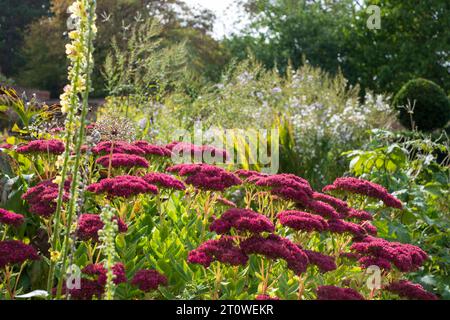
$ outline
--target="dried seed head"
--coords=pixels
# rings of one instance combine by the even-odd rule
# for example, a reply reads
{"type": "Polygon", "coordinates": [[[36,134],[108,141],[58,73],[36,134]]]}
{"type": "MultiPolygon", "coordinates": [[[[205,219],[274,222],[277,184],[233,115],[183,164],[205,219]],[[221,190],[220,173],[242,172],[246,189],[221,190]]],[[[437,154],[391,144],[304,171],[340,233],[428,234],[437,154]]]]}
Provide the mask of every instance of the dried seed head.
{"type": "Polygon", "coordinates": [[[132,121],[127,118],[113,115],[109,115],[105,116],[96,123],[95,128],[100,134],[102,141],[133,141],[135,137],[135,129],[132,121]]]}

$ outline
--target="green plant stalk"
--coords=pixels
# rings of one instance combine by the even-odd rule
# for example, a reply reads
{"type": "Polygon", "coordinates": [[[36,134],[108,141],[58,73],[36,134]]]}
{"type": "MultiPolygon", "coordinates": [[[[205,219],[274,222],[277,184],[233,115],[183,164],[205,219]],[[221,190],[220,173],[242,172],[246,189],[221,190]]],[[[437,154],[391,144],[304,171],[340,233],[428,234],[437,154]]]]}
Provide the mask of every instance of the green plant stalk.
{"type": "MultiPolygon", "coordinates": [[[[66,178],[67,174],[70,155],[70,149],[69,147],[72,136],[72,126],[69,125],[69,129],[66,133],[66,137],[65,141],[66,149],[64,154],[64,158],[63,165],[61,173],[61,181],[59,185],[57,204],[54,221],[54,227],[52,243],[52,249],[55,250],[58,245],[60,226],[60,222],[62,207],[65,183],[66,178]]],[[[51,259],[49,272],[48,276],[47,287],[47,291],[49,294],[50,298],[52,289],[54,276],[55,262],[51,259]]],[[[71,98],[71,103],[73,106],[76,102],[77,83],[79,79],[80,63],[77,63],[75,70],[75,75],[73,91],[74,93],[71,98]]],[[[68,123],[73,123],[74,117],[74,112],[72,108],[68,116],[68,123]]]]}
{"type": "Polygon", "coordinates": [[[93,36],[92,27],[93,19],[95,12],[95,6],[91,6],[89,14],[88,33],[88,43],[86,69],[85,68],[86,78],[86,87],[83,94],[82,113],[81,111],[80,126],[78,132],[78,136],[76,140],[75,155],[76,153],[75,162],[73,168],[73,173],[70,196],[71,197],[68,208],[68,215],[66,223],[66,233],[64,238],[63,249],[61,275],[58,284],[56,298],[59,299],[61,295],[63,282],[67,267],[67,257],[68,255],[70,231],[76,206],[78,181],[78,169],[80,165],[81,153],[81,147],[84,140],[85,132],[85,124],[88,108],[88,102],[90,86],[91,57],[93,36]]]}

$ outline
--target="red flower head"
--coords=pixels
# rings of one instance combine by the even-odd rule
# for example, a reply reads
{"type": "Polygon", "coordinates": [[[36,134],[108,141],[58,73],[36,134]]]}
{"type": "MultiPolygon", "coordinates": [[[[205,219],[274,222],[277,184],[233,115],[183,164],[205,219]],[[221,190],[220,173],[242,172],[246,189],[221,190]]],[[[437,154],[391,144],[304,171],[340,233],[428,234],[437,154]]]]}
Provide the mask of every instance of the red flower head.
{"type": "Polygon", "coordinates": [[[277,217],[282,225],[287,226],[295,230],[300,231],[304,231],[309,232],[316,231],[320,232],[324,231],[328,229],[328,224],[321,216],[315,215],[309,213],[298,211],[285,211],[278,214],[277,217]]]}
{"type": "Polygon", "coordinates": [[[300,177],[298,177],[292,174],[279,174],[260,178],[256,181],[256,185],[262,187],[266,187],[270,188],[272,193],[285,199],[293,201],[299,203],[303,205],[310,202],[310,200],[313,194],[312,188],[306,180],[300,177]]]}
{"type": "Polygon", "coordinates": [[[175,172],[182,176],[187,176],[185,182],[199,189],[205,190],[222,191],[233,186],[242,184],[242,181],[237,176],[218,167],[205,164],[180,164],[168,168],[167,172],[175,172]]]}
{"type": "MultiPolygon", "coordinates": [[[[22,195],[22,199],[26,200],[29,205],[29,211],[34,214],[47,218],[51,216],[56,210],[56,202],[55,202],[58,197],[58,192],[59,186],[51,181],[49,180],[40,182],[38,185],[28,189],[27,192],[22,195]]],[[[69,200],[69,190],[71,182],[66,180],[64,187],[63,201],[66,202],[69,200]]]]}
{"type": "Polygon", "coordinates": [[[275,228],[272,222],[265,216],[248,209],[233,208],[228,210],[218,219],[214,220],[210,226],[210,230],[215,232],[219,234],[224,234],[229,233],[232,228],[238,231],[243,232],[247,231],[252,233],[273,232],[275,228]]]}
{"type": "Polygon", "coordinates": [[[411,272],[417,270],[424,262],[427,258],[427,254],[418,247],[408,244],[404,244],[397,242],[390,242],[384,239],[367,236],[360,241],[352,244],[351,249],[352,250],[362,255],[367,256],[384,259],[390,262],[402,272],[411,272]]]}
{"type": "Polygon", "coordinates": [[[364,195],[381,200],[387,206],[400,209],[403,207],[402,203],[388,192],[385,188],[380,185],[371,182],[366,180],[349,177],[345,177],[336,179],[332,185],[326,186],[323,190],[323,192],[326,192],[338,190],[364,195]]]}
{"type": "Polygon", "coordinates": [[[363,221],[369,221],[373,220],[373,216],[369,213],[365,211],[359,210],[358,210],[351,208],[348,216],[346,217],[349,219],[353,219],[363,221]]]}
{"type": "Polygon", "coordinates": [[[131,283],[136,286],[142,291],[147,292],[158,289],[159,286],[167,286],[167,278],[155,270],[139,270],[134,276],[131,283]]]}
{"type": "Polygon", "coordinates": [[[133,145],[143,150],[146,156],[147,155],[163,157],[170,157],[172,156],[172,152],[168,149],[166,147],[154,145],[151,144],[146,141],[138,141],[134,143],[133,144],[133,145]]]}
{"type": "Polygon", "coordinates": [[[117,176],[119,177],[110,178],[102,180],[100,182],[92,184],[86,189],[89,191],[97,194],[106,193],[110,197],[122,197],[127,198],[141,194],[151,193],[156,194],[159,192],[157,187],[146,182],[143,178],[139,177],[131,176],[117,176]]]}
{"type": "Polygon", "coordinates": [[[211,240],[207,241],[194,250],[189,253],[188,260],[189,263],[198,264],[202,265],[206,268],[210,266],[213,261],[218,261],[225,264],[234,265],[232,266],[244,265],[247,263],[248,259],[247,255],[242,252],[240,248],[235,245],[234,237],[224,236],[217,240],[211,240]]]}
{"type": "Polygon", "coordinates": [[[249,170],[248,170],[241,169],[234,172],[236,175],[243,179],[245,183],[255,183],[260,179],[268,177],[268,175],[260,172],[249,170]]]}
{"type": "Polygon", "coordinates": [[[298,275],[305,272],[309,261],[306,253],[288,239],[271,234],[267,238],[257,235],[244,240],[240,244],[243,252],[248,255],[251,254],[259,254],[271,259],[282,259],[286,261],[288,268],[294,271],[298,275]]]}
{"type": "Polygon", "coordinates": [[[359,237],[363,236],[367,234],[367,231],[361,226],[357,224],[338,219],[334,219],[336,220],[328,220],[329,230],[332,232],[340,234],[347,233],[351,234],[357,237],[359,237]]]}
{"type": "Polygon", "coordinates": [[[220,161],[225,161],[229,158],[226,150],[215,148],[216,147],[206,145],[200,146],[189,143],[181,142],[172,142],[165,147],[170,150],[173,154],[178,155],[188,154],[192,157],[197,157],[195,158],[203,159],[204,156],[208,156],[216,158],[221,159],[220,161]]]}
{"type": "Polygon", "coordinates": [[[162,173],[150,173],[143,177],[144,179],[147,183],[155,185],[161,188],[171,189],[176,190],[185,190],[186,188],[183,182],[169,175],[162,173]]]}
{"type": "Polygon", "coordinates": [[[314,200],[307,203],[306,203],[305,207],[310,210],[319,215],[330,219],[339,219],[341,215],[333,208],[333,206],[327,203],[320,201],[314,200]]]}
{"type": "Polygon", "coordinates": [[[144,168],[148,168],[149,164],[147,160],[140,156],[129,154],[115,153],[111,155],[106,155],[101,157],[96,160],[96,163],[99,164],[105,168],[107,168],[111,165],[112,168],[121,168],[119,167],[127,168],[140,167],[144,168]]]}
{"type": "Polygon", "coordinates": [[[396,294],[402,297],[413,300],[438,300],[438,297],[435,295],[426,291],[421,285],[413,283],[409,281],[403,280],[391,283],[384,289],[396,294]]]}
{"type": "MultiPolygon", "coordinates": [[[[63,288],[64,293],[69,293],[72,299],[77,300],[90,300],[94,298],[100,299],[104,293],[107,280],[107,271],[103,264],[91,264],[82,269],[82,273],[85,277],[81,278],[80,288],[68,289],[65,287],[63,288]]],[[[113,266],[112,270],[114,275],[114,279],[113,282],[117,285],[123,283],[127,281],[125,274],[125,269],[123,263],[118,263],[113,266]]]]}
{"type": "Polygon", "coordinates": [[[36,250],[31,246],[23,243],[23,242],[15,240],[10,240],[6,241],[0,241],[0,268],[3,268],[8,265],[21,264],[28,260],[39,260],[39,257],[36,250]]]}
{"type": "Polygon", "coordinates": [[[36,140],[30,142],[26,145],[20,147],[16,149],[16,152],[21,154],[40,153],[59,155],[63,153],[65,149],[64,143],[58,140],[36,140]]]}
{"type": "Polygon", "coordinates": [[[92,152],[97,155],[108,155],[112,153],[130,154],[142,156],[145,155],[145,151],[138,147],[122,141],[105,141],[98,143],[93,149],[92,147],[92,152]]]}
{"type": "Polygon", "coordinates": [[[24,223],[24,216],[19,214],[14,213],[1,208],[0,209],[0,223],[17,227],[24,223]]]}
{"type": "Polygon", "coordinates": [[[337,268],[335,261],[333,257],[322,254],[318,252],[307,250],[302,250],[306,253],[307,257],[308,255],[309,263],[314,265],[318,267],[320,271],[320,272],[325,273],[331,271],[338,269],[337,268]]]}
{"type": "Polygon", "coordinates": [[[330,205],[343,217],[347,216],[352,209],[348,207],[348,203],[342,200],[325,194],[314,192],[313,196],[314,200],[317,200],[326,203],[330,205]]]}
{"type": "Polygon", "coordinates": [[[264,296],[262,293],[261,295],[257,295],[255,299],[256,300],[262,300],[260,301],[269,300],[267,301],[271,300],[274,301],[281,300],[277,297],[272,297],[268,295],[264,294],[264,296]]]}
{"type": "Polygon", "coordinates": [[[353,289],[349,288],[342,288],[334,286],[319,286],[317,289],[317,299],[320,300],[364,300],[363,296],[353,289]]]}
{"type": "Polygon", "coordinates": [[[371,266],[377,266],[381,269],[383,269],[387,271],[391,270],[391,263],[387,260],[383,258],[379,257],[367,256],[362,256],[358,261],[359,265],[363,268],[366,269],[370,267],[371,266]]]}
{"type": "MultiPolygon", "coordinates": [[[[85,241],[89,240],[98,241],[99,237],[98,232],[104,227],[104,223],[101,220],[101,216],[94,214],[82,214],[79,219],[76,234],[79,239],[85,241]]],[[[115,217],[114,220],[116,220],[118,225],[118,230],[120,233],[124,233],[128,231],[128,226],[119,218],[115,217]]]]}

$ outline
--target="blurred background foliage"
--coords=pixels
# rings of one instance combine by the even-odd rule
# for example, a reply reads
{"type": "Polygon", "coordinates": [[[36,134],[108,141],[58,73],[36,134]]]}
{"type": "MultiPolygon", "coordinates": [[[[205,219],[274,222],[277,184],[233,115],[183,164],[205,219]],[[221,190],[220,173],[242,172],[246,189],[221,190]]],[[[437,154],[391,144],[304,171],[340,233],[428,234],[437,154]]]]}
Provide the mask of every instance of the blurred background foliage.
{"type": "MultiPolygon", "coordinates": [[[[137,138],[160,143],[171,142],[180,127],[192,134],[199,129],[228,128],[277,130],[279,134],[280,172],[291,173],[306,177],[317,190],[342,175],[358,176],[382,184],[406,204],[400,216],[385,215],[376,220],[380,237],[418,245],[431,254],[431,262],[412,276],[414,280],[450,299],[449,278],[450,254],[449,250],[450,178],[449,165],[450,69],[450,4],[449,0],[417,1],[389,0],[339,1],[281,0],[235,0],[248,20],[239,32],[218,39],[212,35],[216,16],[210,10],[194,9],[181,0],[98,0],[98,37],[95,45],[94,96],[104,98],[106,102],[96,113],[94,118],[125,117],[135,126],[137,138]],[[381,7],[381,30],[369,30],[366,24],[369,15],[365,9],[372,3],[381,7]]],[[[0,86],[17,85],[50,91],[56,99],[66,83],[67,8],[71,0],[0,1],[0,86]]],[[[5,142],[16,144],[29,138],[29,126],[43,136],[48,133],[37,125],[53,116],[55,108],[35,103],[32,97],[23,97],[11,90],[0,89],[0,118],[5,142]]],[[[25,183],[11,177],[8,160],[0,147],[2,200],[8,207],[18,203],[16,194],[25,183]]],[[[244,155],[252,141],[236,136],[241,143],[236,151],[244,155]]],[[[258,164],[242,163],[243,168],[262,170],[258,164]]],[[[174,244],[173,252],[180,249],[174,244]]]]}
{"type": "MultiPolygon", "coordinates": [[[[363,98],[366,90],[382,93],[395,93],[408,81],[414,78],[423,78],[433,81],[449,93],[450,89],[449,56],[450,4],[447,0],[422,1],[416,2],[395,0],[335,1],[283,0],[235,0],[246,21],[238,30],[221,38],[213,37],[213,29],[217,16],[210,10],[191,7],[182,0],[98,0],[99,22],[99,36],[96,42],[95,58],[97,62],[94,79],[95,95],[103,97],[106,93],[101,68],[110,50],[113,37],[121,45],[125,44],[133,24],[153,20],[161,26],[162,47],[185,43],[187,60],[186,66],[191,72],[190,91],[194,96],[205,82],[217,82],[230,63],[247,59],[252,55],[268,69],[276,68],[283,76],[290,65],[295,69],[307,62],[332,74],[342,72],[351,85],[360,85],[363,98]],[[381,9],[381,29],[371,31],[366,24],[369,14],[366,10],[369,5],[378,5],[381,9]]],[[[7,77],[16,79],[17,84],[51,91],[56,98],[64,84],[66,62],[63,53],[67,35],[66,31],[67,9],[70,0],[38,0],[28,1],[0,0],[0,70],[7,77]]]]}

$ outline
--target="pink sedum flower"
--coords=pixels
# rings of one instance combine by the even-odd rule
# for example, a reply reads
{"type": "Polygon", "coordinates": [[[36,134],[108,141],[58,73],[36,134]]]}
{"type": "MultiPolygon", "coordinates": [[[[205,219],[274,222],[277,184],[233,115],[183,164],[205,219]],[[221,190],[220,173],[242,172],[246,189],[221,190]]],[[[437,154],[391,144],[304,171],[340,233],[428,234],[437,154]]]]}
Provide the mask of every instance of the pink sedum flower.
{"type": "Polygon", "coordinates": [[[138,141],[133,143],[134,146],[138,147],[144,151],[145,155],[163,157],[170,157],[172,156],[172,152],[168,149],[165,147],[161,146],[153,145],[146,141],[138,141]]]}
{"type": "Polygon", "coordinates": [[[165,189],[180,190],[184,190],[187,188],[186,187],[183,182],[169,175],[162,173],[151,173],[144,176],[143,179],[150,184],[152,184],[165,189]]]}
{"type": "Polygon", "coordinates": [[[31,246],[24,243],[20,241],[14,240],[8,240],[4,241],[0,241],[0,269],[6,266],[17,264],[21,264],[28,260],[38,260],[39,258],[37,251],[31,246]]]}
{"type": "MultiPolygon", "coordinates": [[[[82,214],[79,219],[77,228],[76,232],[77,238],[83,241],[92,240],[96,242],[99,241],[99,237],[98,232],[104,227],[104,223],[101,220],[101,216],[94,214],[82,214]]],[[[127,233],[128,227],[125,222],[120,219],[116,217],[114,220],[116,220],[118,225],[118,231],[121,233],[127,233]]]]}
{"type": "Polygon", "coordinates": [[[185,182],[201,190],[222,191],[233,186],[242,184],[242,181],[235,175],[221,168],[205,164],[180,164],[168,168],[167,172],[178,173],[178,175],[186,177],[185,182]]]}
{"type": "Polygon", "coordinates": [[[256,234],[264,232],[273,232],[275,228],[272,222],[265,216],[251,210],[237,208],[233,208],[228,210],[218,219],[214,220],[210,226],[210,230],[215,232],[219,234],[224,234],[229,233],[232,228],[240,232],[248,232],[256,234]]]}
{"type": "Polygon", "coordinates": [[[266,301],[276,301],[281,300],[277,297],[273,297],[269,295],[265,294],[260,294],[262,295],[257,295],[255,299],[255,300],[266,301]]]}
{"type": "Polygon", "coordinates": [[[365,300],[363,296],[355,290],[350,288],[342,288],[334,286],[319,286],[317,289],[317,300],[365,300]]]}
{"type": "Polygon", "coordinates": [[[17,148],[15,152],[22,154],[27,154],[40,153],[57,155],[61,155],[65,151],[65,147],[62,141],[51,139],[53,140],[35,140],[30,142],[26,145],[17,148]]]}
{"type": "Polygon", "coordinates": [[[352,244],[351,250],[362,255],[372,257],[385,259],[391,263],[402,272],[412,272],[417,270],[426,261],[428,257],[426,253],[418,247],[413,245],[396,242],[390,242],[384,239],[367,236],[360,241],[352,244]]]}
{"type": "Polygon", "coordinates": [[[168,149],[174,154],[177,155],[187,154],[201,159],[206,156],[207,157],[211,157],[219,159],[221,162],[228,160],[228,154],[226,150],[220,149],[213,146],[204,145],[200,146],[189,143],[183,142],[173,142],[165,146],[168,149]]]}
{"type": "Polygon", "coordinates": [[[96,155],[110,155],[112,151],[112,153],[129,154],[141,156],[145,155],[145,151],[140,148],[136,146],[123,141],[104,141],[97,144],[93,149],[92,147],[92,152],[96,155]]]}
{"type": "Polygon", "coordinates": [[[323,192],[338,191],[345,191],[349,192],[363,195],[381,200],[386,206],[395,208],[402,209],[403,206],[401,202],[393,196],[382,186],[372,182],[366,180],[349,177],[345,177],[336,179],[332,185],[326,186],[323,190],[323,192]]]}
{"type": "Polygon", "coordinates": [[[24,216],[22,215],[11,212],[4,209],[0,208],[0,223],[7,225],[13,226],[14,227],[18,227],[24,223],[24,216]]]}
{"type": "Polygon", "coordinates": [[[426,291],[421,285],[413,283],[409,281],[405,280],[401,280],[399,281],[390,283],[385,289],[386,290],[398,295],[398,296],[412,300],[438,300],[437,296],[431,293],[426,291]]]}
{"type": "Polygon", "coordinates": [[[166,277],[155,270],[139,270],[134,276],[131,283],[135,286],[138,287],[141,291],[148,292],[158,289],[159,286],[166,286],[168,281],[166,277]]]}
{"type": "Polygon", "coordinates": [[[158,194],[158,188],[155,186],[146,182],[143,178],[134,176],[129,176],[120,176],[112,178],[104,179],[97,183],[91,184],[87,189],[88,191],[93,193],[100,194],[106,193],[110,197],[118,197],[129,198],[141,194],[147,194],[149,193],[154,194],[158,194]]]}
{"type": "MultiPolygon", "coordinates": [[[[94,298],[101,299],[104,293],[107,280],[107,271],[103,264],[91,264],[82,269],[82,273],[84,276],[81,280],[81,284],[79,289],[67,289],[64,284],[63,292],[66,294],[70,294],[72,299],[77,300],[91,300],[94,298]]],[[[121,263],[116,263],[112,269],[114,276],[113,282],[117,285],[127,282],[124,265],[121,263]]]]}
{"type": "MultiPolygon", "coordinates": [[[[28,189],[27,192],[22,195],[22,199],[26,200],[29,205],[29,211],[34,214],[46,218],[50,217],[56,210],[56,201],[58,197],[58,192],[59,186],[51,181],[49,180],[45,180],[33,187],[28,189]]],[[[69,190],[71,182],[66,180],[64,187],[63,202],[67,202],[69,199],[69,190]]]]}
{"type": "Polygon", "coordinates": [[[324,273],[335,270],[337,269],[337,265],[336,265],[334,257],[328,256],[318,252],[307,250],[303,250],[306,254],[308,257],[310,265],[311,264],[317,266],[320,271],[320,272],[324,273]]]}
{"type": "Polygon", "coordinates": [[[248,259],[247,255],[243,253],[239,247],[235,245],[235,238],[228,236],[224,236],[217,240],[209,240],[201,245],[196,249],[189,252],[188,259],[188,263],[199,264],[207,268],[208,268],[212,262],[217,261],[234,266],[243,265],[247,263],[248,259]]]}
{"type": "Polygon", "coordinates": [[[108,169],[111,164],[111,168],[132,168],[136,167],[147,168],[149,167],[149,162],[144,158],[140,156],[129,154],[115,153],[111,155],[106,155],[101,157],[96,160],[96,163],[108,169]]]}
{"type": "Polygon", "coordinates": [[[258,235],[253,236],[242,241],[240,245],[244,253],[248,255],[253,254],[257,254],[262,255],[270,259],[281,259],[286,261],[288,268],[292,270],[295,274],[299,275],[306,271],[309,260],[305,252],[287,238],[283,238],[273,234],[272,234],[267,237],[263,237],[258,235]]]}
{"type": "Polygon", "coordinates": [[[283,226],[286,226],[298,231],[311,232],[315,231],[322,232],[328,229],[328,223],[321,216],[299,211],[289,210],[291,211],[284,211],[278,214],[277,217],[280,222],[283,226]]]}

